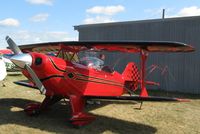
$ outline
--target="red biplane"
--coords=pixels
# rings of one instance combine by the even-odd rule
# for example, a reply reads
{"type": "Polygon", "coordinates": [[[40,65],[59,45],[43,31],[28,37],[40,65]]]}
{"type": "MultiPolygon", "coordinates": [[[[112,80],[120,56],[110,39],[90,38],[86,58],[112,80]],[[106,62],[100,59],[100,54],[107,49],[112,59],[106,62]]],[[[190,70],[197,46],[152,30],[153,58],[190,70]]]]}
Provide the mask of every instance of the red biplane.
{"type": "Polygon", "coordinates": [[[7,36],[6,39],[9,46],[15,54],[11,59],[13,63],[14,63],[23,70],[23,74],[40,90],[41,94],[45,94],[45,98],[41,104],[28,104],[24,111],[29,115],[34,115],[38,114],[57,102],[64,98],[69,99],[70,105],[71,105],[72,115],[70,119],[70,123],[76,126],[82,126],[88,124],[94,120],[94,116],[84,112],[85,100],[92,99],[128,100],[139,101],[183,101],[182,99],[174,98],[148,96],[146,88],[146,84],[154,85],[158,85],[157,83],[145,80],[145,65],[149,52],[189,52],[194,51],[194,48],[186,44],[175,42],[160,42],[121,41],[84,41],[62,42],[52,42],[28,45],[24,45],[19,47],[14,43],[12,39],[7,36]],[[141,69],[139,70],[134,62],[129,62],[124,70],[121,74],[107,66],[99,66],[100,59],[91,55],[86,55],[86,58],[81,59],[78,54],[86,51],[90,51],[93,53],[104,51],[112,52],[117,51],[127,53],[138,53],[141,57],[141,69]],[[126,93],[132,93],[139,85],[141,89],[140,95],[123,96],[126,93]],[[47,49],[50,52],[57,52],[57,56],[51,56],[44,54],[47,49]]]}

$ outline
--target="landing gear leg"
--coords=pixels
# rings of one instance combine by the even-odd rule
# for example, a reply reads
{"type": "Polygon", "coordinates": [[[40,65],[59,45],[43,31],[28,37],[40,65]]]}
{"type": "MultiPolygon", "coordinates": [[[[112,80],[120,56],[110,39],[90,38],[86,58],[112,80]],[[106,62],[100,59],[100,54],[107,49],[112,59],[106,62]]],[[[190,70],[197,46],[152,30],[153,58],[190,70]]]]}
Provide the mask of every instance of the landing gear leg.
{"type": "Polygon", "coordinates": [[[140,104],[139,110],[143,109],[142,108],[143,102],[143,100],[140,104]]]}
{"type": "Polygon", "coordinates": [[[42,103],[31,103],[27,105],[26,106],[24,110],[27,115],[32,116],[36,116],[40,114],[40,113],[48,108],[52,105],[61,100],[63,97],[57,96],[46,96],[42,103]]]}
{"type": "Polygon", "coordinates": [[[72,111],[72,116],[70,120],[70,122],[73,126],[78,127],[80,127],[86,125],[90,123],[94,120],[95,120],[95,117],[94,116],[87,113],[84,113],[83,110],[85,105],[85,101],[83,97],[82,96],[78,96],[72,95],[70,97],[70,103],[72,111]]]}
{"type": "Polygon", "coordinates": [[[3,79],[2,83],[2,87],[6,87],[5,82],[3,79]]]}

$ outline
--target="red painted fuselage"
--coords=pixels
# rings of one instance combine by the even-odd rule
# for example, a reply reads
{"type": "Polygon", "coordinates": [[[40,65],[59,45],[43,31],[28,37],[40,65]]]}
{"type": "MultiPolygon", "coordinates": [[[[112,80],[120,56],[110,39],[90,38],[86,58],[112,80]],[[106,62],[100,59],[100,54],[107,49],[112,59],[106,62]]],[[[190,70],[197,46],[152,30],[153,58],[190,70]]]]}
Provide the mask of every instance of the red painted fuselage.
{"type": "MultiPolygon", "coordinates": [[[[46,94],[48,96],[59,95],[67,97],[67,96],[74,95],[82,96],[86,95],[95,96],[119,96],[123,94],[124,90],[124,80],[122,76],[122,75],[115,71],[111,73],[99,70],[82,65],[77,63],[73,63],[60,58],[49,56],[43,54],[37,53],[31,53],[33,60],[31,67],[36,73],[44,85],[47,91],[46,94]]],[[[25,76],[30,77],[25,73],[24,72],[25,76]]]]}

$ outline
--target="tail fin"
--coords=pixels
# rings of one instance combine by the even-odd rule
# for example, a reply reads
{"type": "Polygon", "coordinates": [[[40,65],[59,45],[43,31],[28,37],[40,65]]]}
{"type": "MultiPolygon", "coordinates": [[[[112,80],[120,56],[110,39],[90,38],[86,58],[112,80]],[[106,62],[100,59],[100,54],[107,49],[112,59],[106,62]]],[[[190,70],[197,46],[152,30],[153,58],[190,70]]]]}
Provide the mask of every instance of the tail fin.
{"type": "Polygon", "coordinates": [[[125,81],[125,85],[129,87],[128,88],[135,91],[136,90],[137,90],[140,78],[139,70],[138,69],[135,63],[133,62],[129,62],[126,67],[122,74],[123,77],[125,81]]]}
{"type": "MultiPolygon", "coordinates": [[[[122,76],[124,79],[125,87],[130,90],[133,90],[134,91],[138,89],[139,84],[141,84],[140,72],[139,71],[135,63],[133,62],[129,62],[126,67],[123,73],[122,72],[122,76]]],[[[141,91],[140,96],[147,97],[148,95],[146,88],[145,86],[145,88],[141,88],[141,91]]],[[[145,81],[145,84],[150,85],[154,85],[159,86],[159,83],[154,82],[150,81],[145,81]]]]}

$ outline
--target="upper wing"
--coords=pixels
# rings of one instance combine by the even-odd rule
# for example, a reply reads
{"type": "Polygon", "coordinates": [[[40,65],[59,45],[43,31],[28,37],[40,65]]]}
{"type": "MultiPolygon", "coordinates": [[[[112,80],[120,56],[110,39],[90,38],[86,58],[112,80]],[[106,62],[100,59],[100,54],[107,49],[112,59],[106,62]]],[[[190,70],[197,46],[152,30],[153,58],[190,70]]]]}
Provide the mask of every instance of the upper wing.
{"type": "Polygon", "coordinates": [[[195,50],[192,46],[182,43],[178,42],[158,41],[73,41],[69,42],[51,42],[35,44],[25,45],[20,46],[20,49],[23,51],[27,51],[46,52],[59,51],[59,49],[64,49],[68,51],[75,52],[77,52],[90,49],[92,50],[101,51],[99,50],[114,51],[128,52],[130,53],[141,52],[141,50],[147,51],[150,52],[190,52],[195,50]]]}
{"type": "Polygon", "coordinates": [[[21,51],[26,53],[27,52],[38,52],[47,54],[50,53],[57,53],[60,49],[60,47],[61,49],[60,44],[56,43],[48,44],[50,43],[40,43],[42,44],[37,44],[23,45],[22,45],[18,47],[22,50],[21,51]]]}

